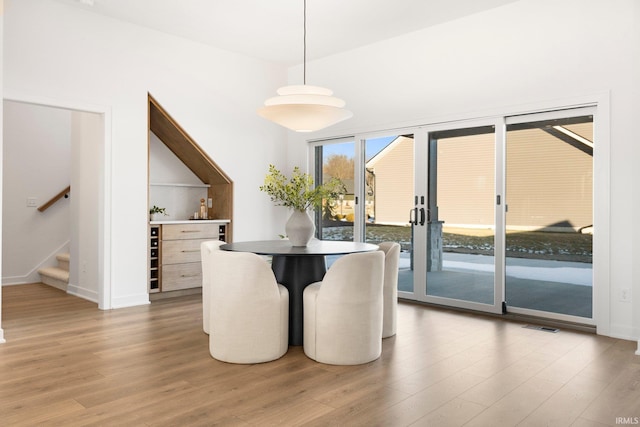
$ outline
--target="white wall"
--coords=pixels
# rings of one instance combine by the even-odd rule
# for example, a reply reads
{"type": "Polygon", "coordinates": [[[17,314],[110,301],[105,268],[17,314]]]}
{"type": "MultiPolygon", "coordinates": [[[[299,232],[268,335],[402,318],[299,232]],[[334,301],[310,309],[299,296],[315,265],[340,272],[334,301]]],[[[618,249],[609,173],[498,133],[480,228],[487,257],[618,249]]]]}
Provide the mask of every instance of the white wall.
{"type": "Polygon", "coordinates": [[[96,172],[101,170],[101,154],[103,147],[104,124],[102,115],[93,113],[73,111],[71,115],[71,121],[70,125],[72,152],[71,183],[72,190],[71,205],[71,216],[70,273],[68,292],[96,302],[100,300],[99,296],[100,278],[99,272],[100,262],[99,258],[100,248],[99,243],[100,197],[100,175],[96,172]]]}
{"type": "Polygon", "coordinates": [[[3,237],[2,244],[3,284],[16,284],[40,282],[37,268],[56,265],[55,254],[67,251],[70,232],[70,199],[61,199],[44,212],[39,212],[35,207],[27,207],[27,198],[35,197],[37,207],[43,204],[71,184],[71,111],[17,102],[4,101],[3,164],[3,212],[2,219],[3,237]]]}
{"type": "MultiPolygon", "coordinates": [[[[632,275],[635,285],[633,289],[633,321],[638,341],[638,345],[636,354],[640,356],[640,284],[640,262],[633,262],[633,271],[632,275]]],[[[631,188],[631,196],[633,203],[632,211],[635,219],[640,216],[640,185],[637,184],[638,180],[636,175],[634,175],[634,183],[631,188]]],[[[636,84],[630,88],[633,99],[633,114],[637,120],[640,115],[640,84],[636,84]]],[[[640,227],[634,225],[632,235],[633,242],[632,253],[632,258],[637,261],[640,256],[640,227]]],[[[634,61],[632,66],[631,75],[636,77],[640,75],[640,43],[635,43],[635,49],[631,53],[634,61]]],[[[635,18],[635,32],[630,33],[632,40],[640,40],[640,7],[640,2],[635,2],[635,8],[632,14],[635,18]]],[[[631,142],[634,149],[633,159],[640,159],[640,144],[637,143],[638,139],[636,134],[635,143],[631,142]]]]}
{"type": "Polygon", "coordinates": [[[111,136],[106,143],[109,156],[105,197],[111,206],[105,216],[112,234],[105,237],[110,245],[108,271],[103,272],[110,286],[111,296],[105,308],[148,303],[146,276],[147,254],[147,92],[151,93],[234,181],[234,236],[236,240],[261,239],[271,235],[277,217],[267,197],[258,190],[269,163],[286,164],[285,132],[257,116],[254,112],[275,89],[285,83],[286,74],[283,68],[104,17],[48,0],[8,0],[5,7],[4,80],[4,97],[11,99],[34,98],[54,103],[98,105],[110,113],[110,119],[105,132],[111,136]],[[249,147],[253,156],[245,156],[249,147]]]}
{"type": "MultiPolygon", "coordinates": [[[[610,213],[610,220],[596,224],[596,233],[610,238],[610,245],[601,251],[597,262],[609,271],[595,286],[606,291],[596,296],[600,333],[627,338],[638,338],[640,334],[640,310],[631,310],[640,298],[640,278],[633,261],[638,252],[638,191],[629,191],[640,179],[640,170],[637,165],[638,86],[640,82],[637,69],[640,19],[636,0],[522,0],[515,3],[307,64],[307,83],[332,88],[336,96],[343,98],[355,115],[352,119],[315,134],[311,138],[332,137],[388,128],[525,111],[542,106],[563,106],[596,94],[610,103],[610,134],[603,139],[610,142],[610,177],[596,169],[596,179],[608,184],[599,200],[601,212],[610,213]],[[620,291],[625,288],[633,289],[634,303],[620,302],[620,291]]],[[[288,156],[290,164],[307,165],[307,151],[303,141],[310,136],[290,134],[288,156]]],[[[299,82],[303,73],[299,66],[289,70],[290,83],[299,82]]]]}
{"type": "Polygon", "coordinates": [[[150,183],[185,184],[203,185],[202,181],[179,159],[173,153],[153,132],[149,132],[149,179],[150,183]]]}
{"type": "MultiPolygon", "coordinates": [[[[0,63],[3,63],[3,49],[4,41],[3,43],[4,25],[4,0],[0,0],[0,63]]],[[[2,118],[3,114],[3,103],[0,103],[0,193],[2,190],[2,169],[3,135],[3,122],[2,118]]],[[[1,285],[0,287],[0,343],[5,342],[4,337],[4,332],[2,328],[2,296],[1,285]]],[[[3,98],[3,71],[1,66],[0,69],[0,98],[3,98]]],[[[0,224],[2,221],[2,209],[0,205],[0,224]]],[[[2,227],[0,227],[0,242],[2,239],[2,227]]],[[[0,277],[2,277],[2,267],[0,262],[0,277]]],[[[0,258],[2,258],[2,252],[0,243],[0,258]]],[[[0,204],[2,203],[2,199],[0,196],[0,204]]]]}

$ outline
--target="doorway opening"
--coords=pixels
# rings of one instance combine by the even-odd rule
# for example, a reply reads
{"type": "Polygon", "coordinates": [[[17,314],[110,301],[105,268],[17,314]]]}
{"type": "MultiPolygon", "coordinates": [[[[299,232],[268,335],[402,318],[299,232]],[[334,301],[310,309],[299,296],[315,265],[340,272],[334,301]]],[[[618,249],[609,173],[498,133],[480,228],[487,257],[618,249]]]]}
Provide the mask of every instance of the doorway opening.
{"type": "Polygon", "coordinates": [[[61,103],[55,106],[48,100],[18,98],[4,100],[5,106],[3,151],[5,164],[16,154],[26,162],[30,188],[16,188],[14,179],[6,173],[14,173],[5,167],[3,175],[3,230],[17,226],[6,209],[23,210],[32,229],[22,227],[22,232],[3,235],[3,284],[38,283],[37,268],[55,261],[56,254],[63,249],[70,253],[68,293],[96,303],[100,309],[111,309],[110,266],[110,239],[105,237],[109,235],[110,223],[107,213],[110,209],[109,199],[106,195],[109,181],[110,157],[108,138],[109,128],[105,123],[110,117],[107,111],[96,107],[61,103]],[[49,137],[39,137],[35,129],[49,136],[55,131],[67,146],[66,161],[52,161],[56,157],[50,154],[58,149],[49,137]],[[38,212],[37,207],[70,184],[74,195],[69,198],[62,198],[44,212],[38,212]],[[28,134],[32,136],[30,151],[24,157],[18,152],[6,152],[17,147],[11,140],[28,134]],[[13,271],[5,268],[12,256],[21,260],[21,269],[13,271]],[[23,256],[31,248],[44,249],[31,258],[23,256]],[[15,118],[7,121],[7,103],[11,103],[10,112],[15,118]],[[34,162],[42,162],[48,166],[40,168],[33,167],[34,162]],[[35,229],[36,236],[29,237],[23,233],[32,233],[35,229]]]}

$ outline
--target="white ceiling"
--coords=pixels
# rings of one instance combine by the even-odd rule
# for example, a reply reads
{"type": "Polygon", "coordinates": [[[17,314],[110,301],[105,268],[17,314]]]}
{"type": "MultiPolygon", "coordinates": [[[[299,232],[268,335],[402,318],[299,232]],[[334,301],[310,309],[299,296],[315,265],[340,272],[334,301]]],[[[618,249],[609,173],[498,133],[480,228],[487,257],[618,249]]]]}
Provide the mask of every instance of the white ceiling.
{"type": "MultiPolygon", "coordinates": [[[[270,61],[291,65],[302,63],[303,41],[303,0],[56,0],[66,4],[207,44],[227,50],[270,61]]],[[[435,25],[506,4],[518,0],[307,0],[307,59],[320,58],[435,25]]]]}

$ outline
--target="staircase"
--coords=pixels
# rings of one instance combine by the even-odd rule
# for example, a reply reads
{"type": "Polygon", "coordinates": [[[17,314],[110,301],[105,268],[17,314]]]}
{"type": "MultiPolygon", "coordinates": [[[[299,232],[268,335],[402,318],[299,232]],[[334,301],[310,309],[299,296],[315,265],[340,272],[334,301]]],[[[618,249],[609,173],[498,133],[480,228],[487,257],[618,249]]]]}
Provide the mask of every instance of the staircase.
{"type": "Polygon", "coordinates": [[[66,253],[56,255],[58,266],[56,267],[48,267],[39,269],[38,272],[40,274],[42,283],[62,290],[66,292],[69,280],[69,265],[70,255],[66,253]]]}

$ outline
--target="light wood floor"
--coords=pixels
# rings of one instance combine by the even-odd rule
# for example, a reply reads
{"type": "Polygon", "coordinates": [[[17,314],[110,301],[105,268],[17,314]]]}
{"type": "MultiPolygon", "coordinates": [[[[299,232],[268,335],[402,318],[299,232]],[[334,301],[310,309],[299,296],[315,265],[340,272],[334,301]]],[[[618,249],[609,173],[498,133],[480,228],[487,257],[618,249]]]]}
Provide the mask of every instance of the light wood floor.
{"type": "Polygon", "coordinates": [[[522,324],[492,318],[400,303],[398,336],[384,340],[382,357],[373,363],[352,367],[322,365],[305,357],[300,347],[294,347],[279,361],[251,366],[220,363],[208,355],[208,338],[202,331],[200,295],[157,301],[147,306],[99,312],[96,305],[41,284],[3,287],[3,326],[7,343],[0,345],[0,426],[62,425],[67,426],[217,425],[404,426],[545,426],[589,426],[614,425],[640,417],[640,357],[634,355],[635,343],[571,331],[552,333],[523,328],[522,324]]]}

